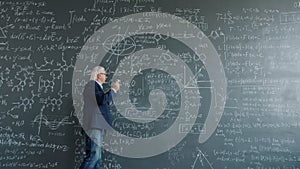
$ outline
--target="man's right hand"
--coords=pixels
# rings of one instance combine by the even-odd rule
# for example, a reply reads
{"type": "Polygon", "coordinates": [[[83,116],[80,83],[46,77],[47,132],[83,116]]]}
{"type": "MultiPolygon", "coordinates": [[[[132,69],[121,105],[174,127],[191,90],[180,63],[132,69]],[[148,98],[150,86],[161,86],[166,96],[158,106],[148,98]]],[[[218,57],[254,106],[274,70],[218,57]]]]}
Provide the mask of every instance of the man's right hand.
{"type": "Polygon", "coordinates": [[[112,88],[117,92],[119,90],[120,86],[120,80],[118,80],[112,84],[112,88]]]}

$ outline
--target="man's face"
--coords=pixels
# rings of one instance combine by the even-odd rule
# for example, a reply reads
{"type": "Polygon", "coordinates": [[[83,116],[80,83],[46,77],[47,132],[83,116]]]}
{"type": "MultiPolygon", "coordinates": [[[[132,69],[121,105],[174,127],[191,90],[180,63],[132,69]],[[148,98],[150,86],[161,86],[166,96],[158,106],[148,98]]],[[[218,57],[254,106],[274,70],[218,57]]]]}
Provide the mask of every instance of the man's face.
{"type": "Polygon", "coordinates": [[[98,83],[99,81],[102,85],[104,83],[107,77],[106,71],[103,69],[99,72],[101,73],[98,73],[97,77],[98,83]]]}

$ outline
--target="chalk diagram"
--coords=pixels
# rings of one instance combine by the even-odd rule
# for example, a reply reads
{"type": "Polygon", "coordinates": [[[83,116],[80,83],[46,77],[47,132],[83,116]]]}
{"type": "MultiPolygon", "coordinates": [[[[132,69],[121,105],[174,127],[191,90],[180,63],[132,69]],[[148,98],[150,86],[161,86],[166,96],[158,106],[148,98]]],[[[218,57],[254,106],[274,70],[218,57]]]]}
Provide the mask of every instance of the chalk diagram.
{"type": "Polygon", "coordinates": [[[10,27],[13,27],[13,24],[10,24],[3,27],[0,27],[0,38],[7,38],[7,32],[9,31],[5,30],[10,27]]]}
{"type": "Polygon", "coordinates": [[[196,169],[200,167],[199,165],[200,163],[201,167],[209,166],[208,167],[208,168],[213,169],[212,165],[207,158],[205,154],[201,151],[199,147],[197,147],[196,157],[192,165],[191,164],[191,169],[196,169]]]}
{"type": "Polygon", "coordinates": [[[38,135],[40,134],[42,126],[44,126],[54,131],[59,129],[61,127],[66,125],[70,125],[75,124],[75,121],[70,119],[69,115],[61,119],[57,118],[56,118],[52,120],[49,119],[48,116],[44,115],[43,113],[46,106],[44,105],[41,110],[40,114],[36,116],[32,122],[32,126],[34,126],[36,123],[38,126],[38,132],[37,130],[38,135]]]}
{"type": "Polygon", "coordinates": [[[136,46],[134,39],[130,38],[128,38],[125,40],[124,41],[125,37],[121,34],[115,34],[117,35],[112,35],[106,39],[104,43],[103,42],[104,48],[107,52],[108,52],[112,54],[119,55],[128,55],[132,54],[135,50],[136,46]],[[123,43],[118,43],[121,41],[123,43]]]}

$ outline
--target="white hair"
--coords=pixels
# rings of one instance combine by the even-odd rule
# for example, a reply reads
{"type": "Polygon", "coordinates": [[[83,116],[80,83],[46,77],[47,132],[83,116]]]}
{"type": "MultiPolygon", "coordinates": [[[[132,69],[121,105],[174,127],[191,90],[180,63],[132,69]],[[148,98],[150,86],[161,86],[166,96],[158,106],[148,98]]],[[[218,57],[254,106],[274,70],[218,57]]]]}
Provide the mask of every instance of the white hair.
{"type": "Polygon", "coordinates": [[[97,79],[97,75],[102,72],[101,71],[101,70],[105,70],[105,68],[101,66],[97,66],[93,68],[91,72],[90,80],[96,80],[97,79]]]}

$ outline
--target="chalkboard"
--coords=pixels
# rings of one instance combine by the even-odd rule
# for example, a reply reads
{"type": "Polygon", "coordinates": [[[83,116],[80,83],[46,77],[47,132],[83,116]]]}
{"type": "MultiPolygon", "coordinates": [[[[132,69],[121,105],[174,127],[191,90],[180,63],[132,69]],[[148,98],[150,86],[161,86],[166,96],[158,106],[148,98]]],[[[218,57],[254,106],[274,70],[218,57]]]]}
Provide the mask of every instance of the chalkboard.
{"type": "Polygon", "coordinates": [[[300,122],[300,48],[300,1],[294,0],[254,0],[250,1],[240,0],[202,0],[104,0],[80,1],[62,0],[58,1],[16,0],[5,0],[0,2],[0,168],[11,169],[39,168],[78,169],[85,155],[81,123],[82,91],[94,66],[103,65],[109,73],[105,89],[109,89],[112,82],[117,79],[121,79],[121,88],[115,97],[112,106],[113,122],[112,131],[108,132],[104,144],[102,169],[109,169],[226,169],[235,168],[258,169],[300,169],[300,163],[300,122]]]}

